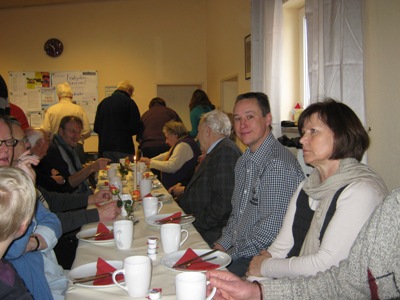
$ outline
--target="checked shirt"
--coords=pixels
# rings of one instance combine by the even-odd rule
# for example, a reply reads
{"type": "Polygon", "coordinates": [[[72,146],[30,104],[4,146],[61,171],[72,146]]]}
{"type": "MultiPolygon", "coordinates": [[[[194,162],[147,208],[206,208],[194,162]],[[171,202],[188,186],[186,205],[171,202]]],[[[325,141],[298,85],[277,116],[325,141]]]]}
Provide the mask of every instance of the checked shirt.
{"type": "Polygon", "coordinates": [[[222,236],[217,242],[224,247],[234,260],[240,258],[248,258],[259,254],[260,250],[265,249],[272,243],[279,231],[290,199],[297,187],[305,178],[304,174],[298,162],[288,149],[281,145],[274,137],[271,132],[258,149],[253,154],[248,148],[238,161],[235,168],[235,186],[232,198],[232,212],[227,225],[224,229],[222,236]]]}

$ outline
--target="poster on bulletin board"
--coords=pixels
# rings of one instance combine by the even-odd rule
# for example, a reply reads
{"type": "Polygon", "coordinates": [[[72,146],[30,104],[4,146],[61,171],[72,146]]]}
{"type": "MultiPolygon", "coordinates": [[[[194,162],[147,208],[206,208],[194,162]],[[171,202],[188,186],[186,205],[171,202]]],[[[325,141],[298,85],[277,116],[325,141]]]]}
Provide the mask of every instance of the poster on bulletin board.
{"type": "Polygon", "coordinates": [[[70,85],[74,94],[72,101],[83,107],[87,114],[90,124],[93,125],[98,102],[98,76],[97,71],[61,71],[57,72],[45,71],[29,71],[25,72],[9,72],[9,96],[10,102],[21,107],[27,116],[31,126],[41,126],[45,112],[52,105],[58,103],[58,99],[56,93],[56,85],[67,81],[70,85]]]}

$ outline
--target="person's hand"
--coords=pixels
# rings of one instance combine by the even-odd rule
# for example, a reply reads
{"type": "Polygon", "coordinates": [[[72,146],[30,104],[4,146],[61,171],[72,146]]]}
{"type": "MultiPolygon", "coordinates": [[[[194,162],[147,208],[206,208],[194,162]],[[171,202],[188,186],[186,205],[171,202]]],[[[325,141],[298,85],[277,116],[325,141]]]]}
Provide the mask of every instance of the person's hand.
{"type": "Polygon", "coordinates": [[[88,204],[94,204],[108,201],[111,199],[112,195],[110,191],[108,190],[99,190],[99,191],[88,197],[88,204]]]}
{"type": "Polygon", "coordinates": [[[32,165],[38,165],[40,161],[38,157],[36,155],[32,155],[28,149],[27,151],[22,154],[21,155],[16,161],[15,167],[17,167],[27,173],[27,175],[33,180],[34,184],[36,179],[36,174],[33,168],[32,169],[32,165]]]}
{"type": "Polygon", "coordinates": [[[57,184],[63,185],[65,182],[65,180],[63,176],[59,175],[52,175],[51,178],[55,181],[56,181],[57,184]]]}
{"type": "Polygon", "coordinates": [[[32,154],[36,155],[41,159],[45,156],[46,156],[48,150],[49,144],[49,142],[43,138],[41,138],[37,140],[35,144],[30,150],[32,154]]]}
{"type": "Polygon", "coordinates": [[[168,191],[171,195],[175,196],[179,196],[183,194],[185,189],[185,186],[181,186],[183,185],[181,183],[177,183],[177,184],[169,188],[168,191]]]}
{"type": "Polygon", "coordinates": [[[39,234],[35,233],[34,235],[38,238],[39,242],[39,246],[37,240],[32,236],[31,235],[26,246],[25,252],[40,251],[38,250],[46,249],[48,246],[46,240],[39,234]]]}
{"type": "Polygon", "coordinates": [[[261,298],[259,286],[254,283],[252,283],[243,280],[231,273],[226,271],[215,270],[207,271],[206,276],[210,283],[207,287],[207,295],[209,295],[215,286],[217,290],[213,299],[216,300],[258,300],[261,298]]]}
{"type": "Polygon", "coordinates": [[[117,206],[117,201],[112,201],[110,202],[105,204],[97,208],[99,215],[99,221],[104,222],[110,221],[114,221],[121,213],[121,209],[117,206]]]}
{"type": "Polygon", "coordinates": [[[151,159],[146,157],[141,157],[139,161],[140,162],[144,162],[148,168],[149,164],[150,166],[151,159]]]}
{"type": "Polygon", "coordinates": [[[259,277],[262,276],[261,271],[261,267],[263,262],[268,259],[272,257],[270,253],[266,250],[262,250],[258,256],[254,256],[251,261],[249,265],[249,267],[246,273],[246,276],[255,276],[259,277]]]}
{"type": "Polygon", "coordinates": [[[106,168],[107,164],[111,162],[111,160],[107,158],[98,158],[97,160],[92,163],[89,167],[91,167],[92,172],[97,172],[106,168]]]}
{"type": "Polygon", "coordinates": [[[221,245],[217,243],[215,244],[213,249],[216,249],[223,252],[226,252],[226,249],[221,245]]]}
{"type": "Polygon", "coordinates": [[[51,177],[56,183],[61,185],[65,184],[65,178],[61,175],[60,174],[58,170],[56,169],[52,169],[51,172],[51,177]]]}
{"type": "Polygon", "coordinates": [[[56,176],[60,174],[58,170],[53,168],[51,171],[51,175],[54,176],[56,176]]]}

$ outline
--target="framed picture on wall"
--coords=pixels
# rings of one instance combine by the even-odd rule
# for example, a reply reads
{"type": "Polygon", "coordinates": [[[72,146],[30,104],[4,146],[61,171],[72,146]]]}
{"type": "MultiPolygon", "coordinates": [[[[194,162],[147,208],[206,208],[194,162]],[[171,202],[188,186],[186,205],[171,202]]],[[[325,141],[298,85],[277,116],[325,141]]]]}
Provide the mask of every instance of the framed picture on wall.
{"type": "Polygon", "coordinates": [[[247,35],[244,39],[245,55],[245,79],[247,80],[251,79],[251,35],[247,35]]]}

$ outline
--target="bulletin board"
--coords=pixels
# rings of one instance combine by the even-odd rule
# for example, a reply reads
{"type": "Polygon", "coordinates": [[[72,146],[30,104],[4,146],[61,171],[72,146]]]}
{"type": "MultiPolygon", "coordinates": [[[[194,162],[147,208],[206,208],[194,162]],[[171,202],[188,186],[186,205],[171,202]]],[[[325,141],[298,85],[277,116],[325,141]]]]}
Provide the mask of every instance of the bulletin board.
{"type": "Polygon", "coordinates": [[[98,76],[97,71],[62,71],[58,72],[46,71],[37,71],[17,72],[9,71],[9,96],[10,102],[17,105],[22,108],[26,115],[31,126],[40,126],[43,120],[45,111],[51,106],[59,102],[56,93],[56,87],[59,83],[68,82],[71,86],[74,95],[72,101],[83,107],[87,114],[90,124],[93,125],[98,102],[98,76]]]}

